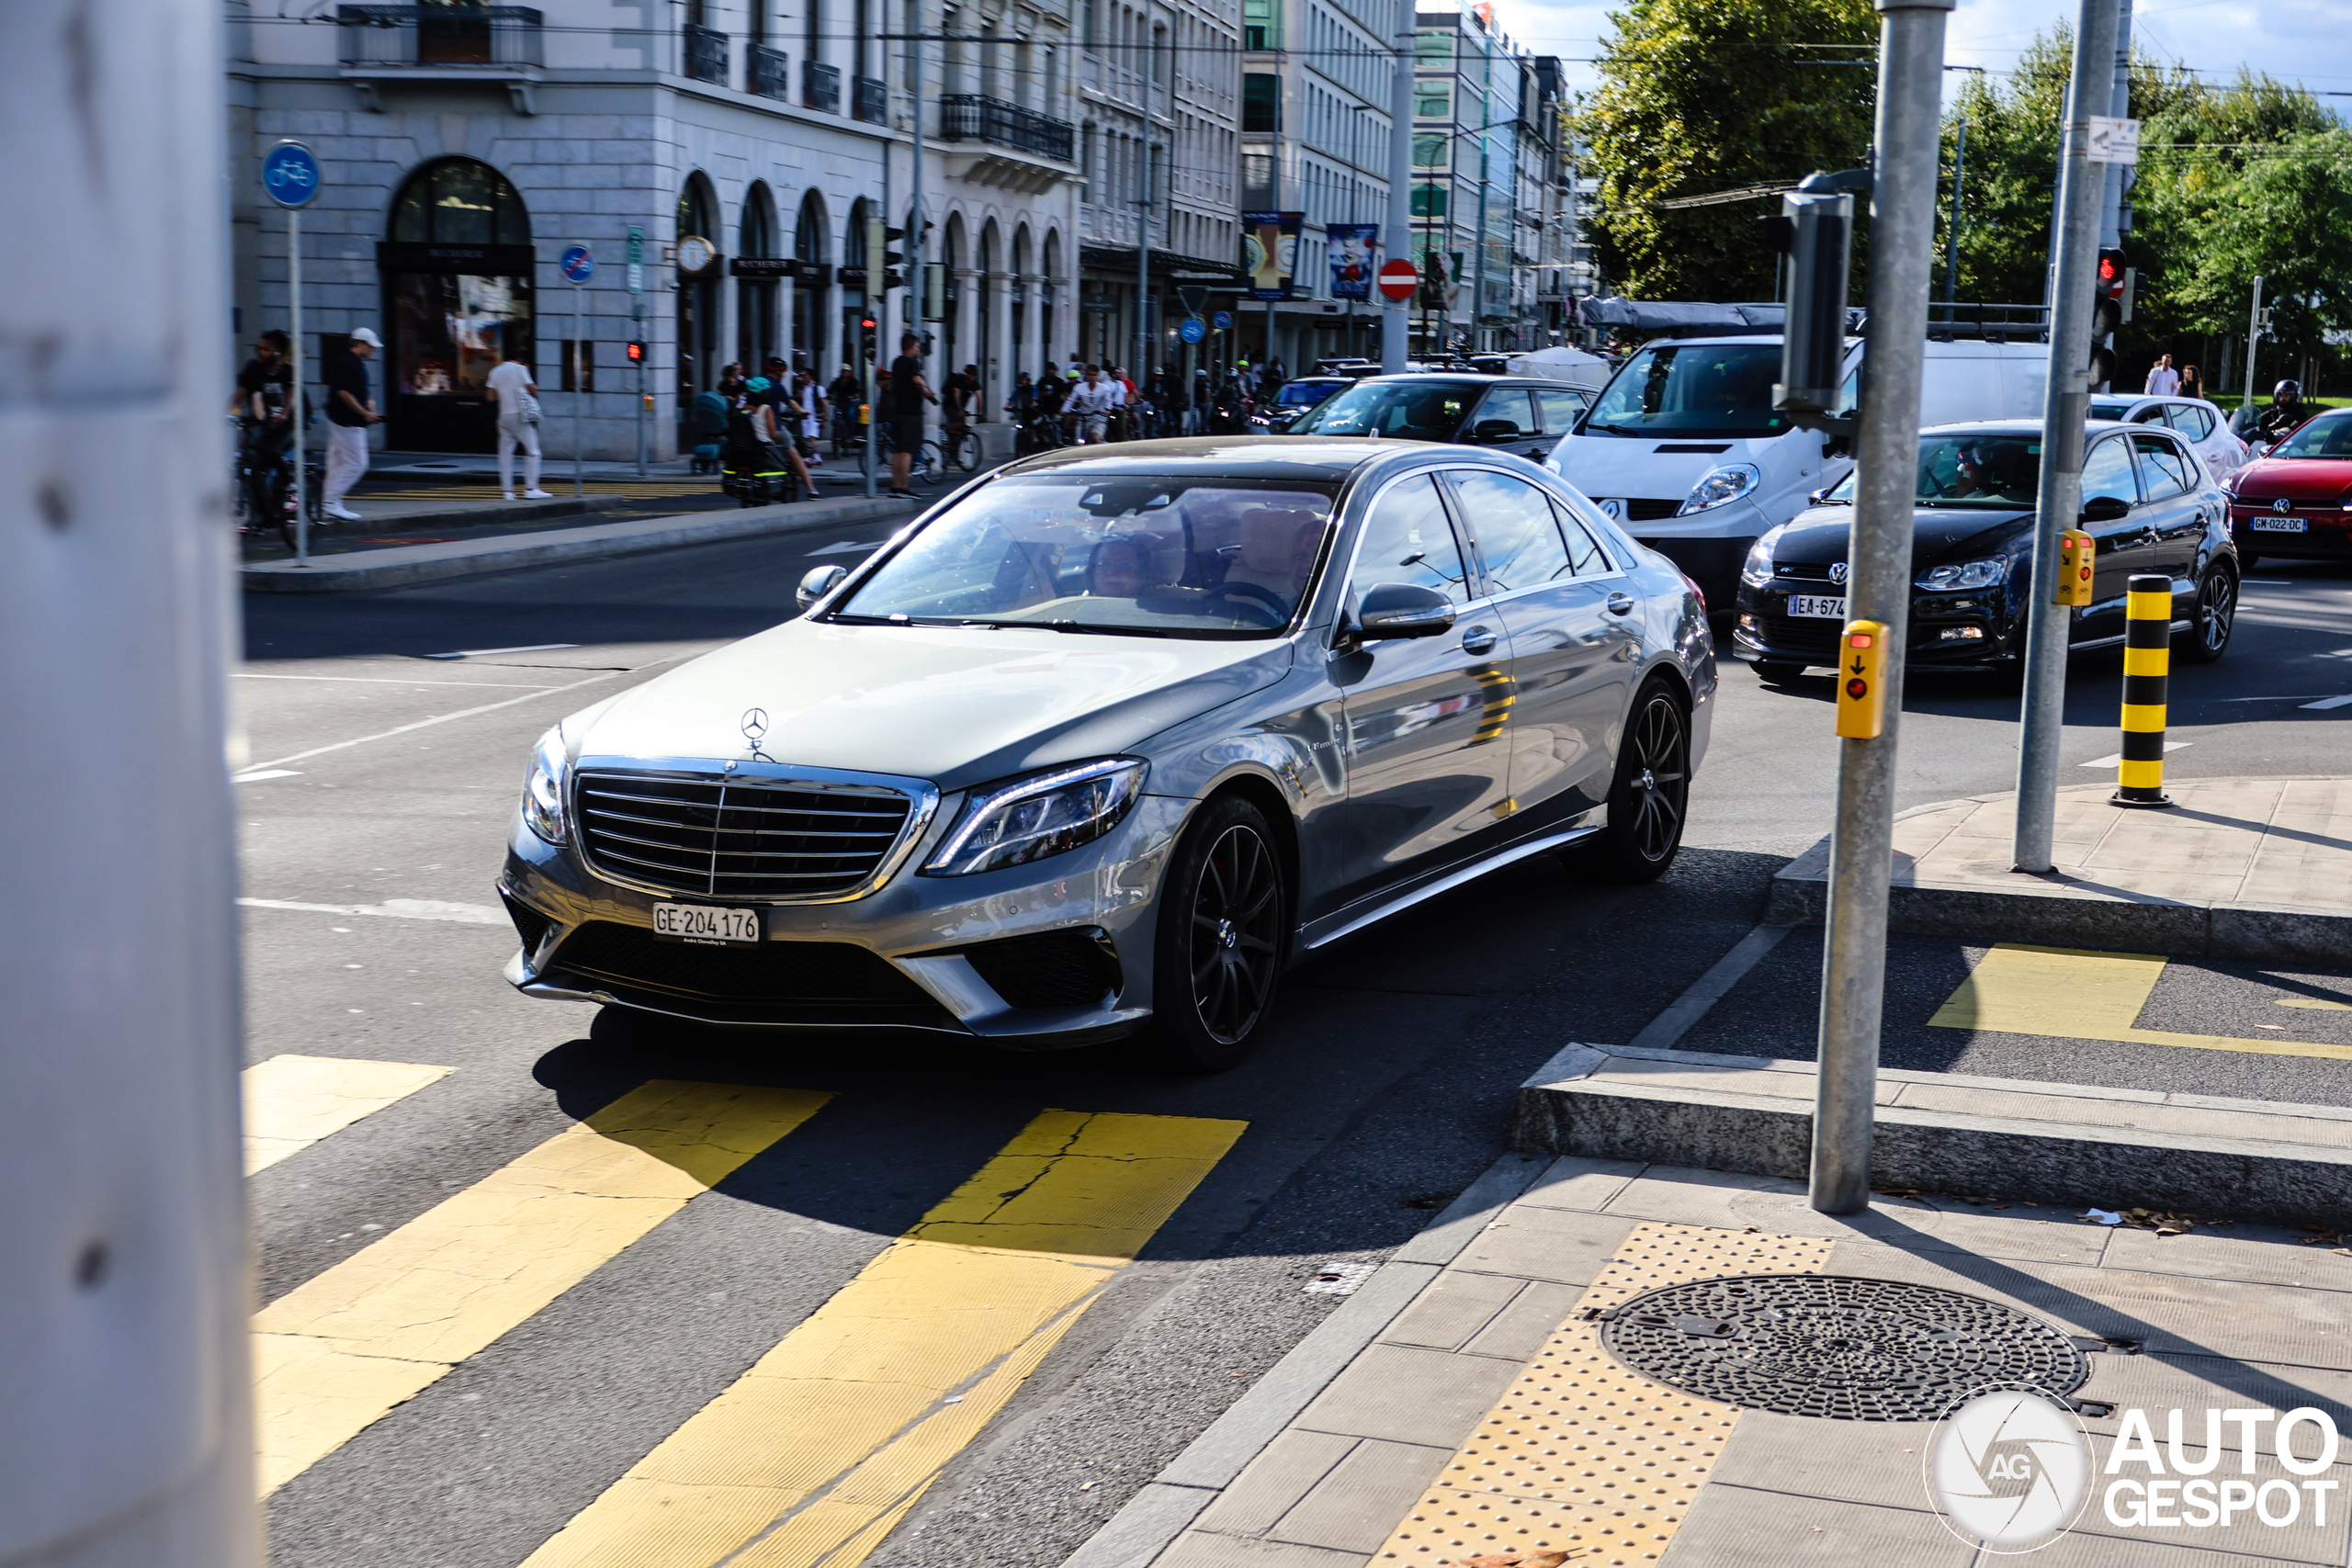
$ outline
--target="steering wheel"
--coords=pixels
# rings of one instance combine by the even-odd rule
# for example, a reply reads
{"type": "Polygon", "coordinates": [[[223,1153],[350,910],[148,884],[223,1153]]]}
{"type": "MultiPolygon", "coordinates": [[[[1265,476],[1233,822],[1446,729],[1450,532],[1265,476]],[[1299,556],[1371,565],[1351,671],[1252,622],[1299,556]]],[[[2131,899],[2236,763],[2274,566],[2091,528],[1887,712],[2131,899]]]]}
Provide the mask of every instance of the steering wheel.
{"type": "Polygon", "coordinates": [[[1204,598],[1236,598],[1243,601],[1252,607],[1269,612],[1272,618],[1266,623],[1269,626],[1278,626],[1288,622],[1292,606],[1278,594],[1256,583],[1246,581],[1227,581],[1211,586],[1203,591],[1204,598]]]}

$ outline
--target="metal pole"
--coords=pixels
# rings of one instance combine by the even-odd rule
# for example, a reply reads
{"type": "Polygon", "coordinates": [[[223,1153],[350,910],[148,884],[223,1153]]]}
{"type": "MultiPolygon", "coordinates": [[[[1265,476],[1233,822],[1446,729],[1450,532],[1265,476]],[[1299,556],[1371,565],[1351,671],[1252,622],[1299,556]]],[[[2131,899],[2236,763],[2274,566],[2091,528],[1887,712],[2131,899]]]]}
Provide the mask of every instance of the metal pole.
{"type": "Polygon", "coordinates": [[[222,175],[254,151],[248,131],[232,161],[225,139],[222,10],[170,0],[117,0],[101,12],[59,0],[0,5],[0,103],[12,154],[0,163],[0,202],[42,220],[11,235],[0,334],[14,355],[0,444],[0,729],[23,764],[10,771],[11,830],[0,836],[0,994],[7,1006],[0,1092],[8,1117],[0,1164],[0,1562],[14,1568],[251,1568],[261,1562],[249,1351],[253,1284],[240,1143],[241,1008],[226,659],[239,639],[223,507],[220,377],[228,368],[229,207],[222,175]],[[141,923],[131,956],[118,922],[55,919],[59,888],[135,886],[141,923]]]}
{"type": "Polygon", "coordinates": [[[582,285],[574,283],[574,334],[571,345],[572,405],[575,451],[575,499],[584,491],[584,444],[582,410],[587,396],[583,369],[585,361],[582,334],[582,285]]]}
{"type": "Polygon", "coordinates": [[[1878,0],[1883,22],[1865,354],[1871,371],[1863,379],[1857,441],[1858,484],[1851,524],[1849,617],[1883,625],[1883,729],[1878,739],[1840,740],[1838,795],[1832,843],[1809,1201],[1819,1212],[1848,1214],[1866,1209],[1882,1009],[1897,746],[1910,591],[1918,422],[1939,186],[1940,82],[1947,15],[1955,0],[1878,0]]]}
{"type": "Polygon", "coordinates": [[[1945,300],[1948,305],[1955,303],[1960,240],[1962,222],[1965,147],[1967,122],[1963,115],[1956,122],[1955,158],[1951,205],[1948,236],[1948,252],[1945,286],[1945,300]]]}
{"type": "Polygon", "coordinates": [[[2256,367],[2262,308],[2264,278],[2257,274],[2254,280],[2246,347],[2246,360],[2241,412],[2251,412],[2255,406],[2256,367]]]}
{"type": "Polygon", "coordinates": [[[303,364],[302,278],[300,237],[300,208],[288,209],[288,224],[291,347],[293,387],[293,441],[295,501],[297,515],[297,564],[307,568],[308,521],[307,435],[304,420],[305,409],[303,364]]]}
{"type": "Polygon", "coordinates": [[[2097,228],[2104,186],[2103,172],[2088,160],[2088,116],[2105,96],[2099,73],[2112,55],[2117,0],[2081,0],[2062,156],[2057,207],[2058,244],[2052,276],[2050,351],[2030,591],[2013,862],[2017,871],[2038,874],[2052,871],[2067,649],[2074,612],[2055,603],[2059,576],[2059,534],[2077,523],[2087,411],[2097,228]]]}
{"type": "Polygon", "coordinates": [[[632,299],[632,315],[638,341],[640,345],[640,355],[636,365],[636,420],[637,471],[640,479],[648,475],[648,440],[645,355],[650,353],[643,329],[643,297],[639,294],[632,299]]]}

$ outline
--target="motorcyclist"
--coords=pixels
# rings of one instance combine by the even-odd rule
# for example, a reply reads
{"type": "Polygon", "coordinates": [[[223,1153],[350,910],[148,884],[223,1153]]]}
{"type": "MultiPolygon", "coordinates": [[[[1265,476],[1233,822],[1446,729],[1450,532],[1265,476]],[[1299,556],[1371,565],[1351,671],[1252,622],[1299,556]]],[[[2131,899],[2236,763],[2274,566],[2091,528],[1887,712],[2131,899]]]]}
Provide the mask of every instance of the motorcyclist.
{"type": "Polygon", "coordinates": [[[2274,389],[2272,405],[2261,414],[2256,426],[2258,441],[2275,445],[2309,419],[2312,412],[2301,401],[2300,383],[2290,378],[2278,381],[2274,389]]]}

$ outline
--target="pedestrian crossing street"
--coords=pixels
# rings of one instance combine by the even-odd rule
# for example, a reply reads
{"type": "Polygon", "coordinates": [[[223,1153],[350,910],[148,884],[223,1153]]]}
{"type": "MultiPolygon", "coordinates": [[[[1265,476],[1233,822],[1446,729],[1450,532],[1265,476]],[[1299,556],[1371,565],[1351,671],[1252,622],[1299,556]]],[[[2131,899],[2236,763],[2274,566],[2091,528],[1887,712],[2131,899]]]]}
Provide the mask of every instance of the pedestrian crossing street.
{"type": "MultiPolygon", "coordinates": [[[[1246,1122],[1046,1109],[726,1389],[677,1427],[527,1558],[524,1568],[853,1568],[876,1548],[1233,1146],[1246,1122]]],[[[822,1112],[831,1095],[787,1089],[657,1079],[643,1085],[271,1303],[254,1321],[261,1493],[272,1493],[531,1317],[752,1159],[822,1112]]],[[[281,1056],[247,1070],[249,1122],[271,1164],[438,1080],[447,1068],[281,1056]]]]}

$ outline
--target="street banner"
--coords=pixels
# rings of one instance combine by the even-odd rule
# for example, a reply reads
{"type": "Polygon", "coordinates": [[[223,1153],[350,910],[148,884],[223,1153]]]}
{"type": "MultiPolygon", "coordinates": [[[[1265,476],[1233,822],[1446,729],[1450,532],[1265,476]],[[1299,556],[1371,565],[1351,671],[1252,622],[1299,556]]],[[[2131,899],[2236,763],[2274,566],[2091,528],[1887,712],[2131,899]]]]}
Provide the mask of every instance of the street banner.
{"type": "Polygon", "coordinates": [[[1277,300],[1292,299],[1296,252],[1304,214],[1297,211],[1245,211],[1240,214],[1244,271],[1248,274],[1250,297],[1259,300],[1277,300]]]}
{"type": "Polygon", "coordinates": [[[1326,224],[1328,259],[1330,270],[1332,299],[1346,300],[1368,300],[1378,261],[1380,226],[1375,224],[1326,224]]]}

